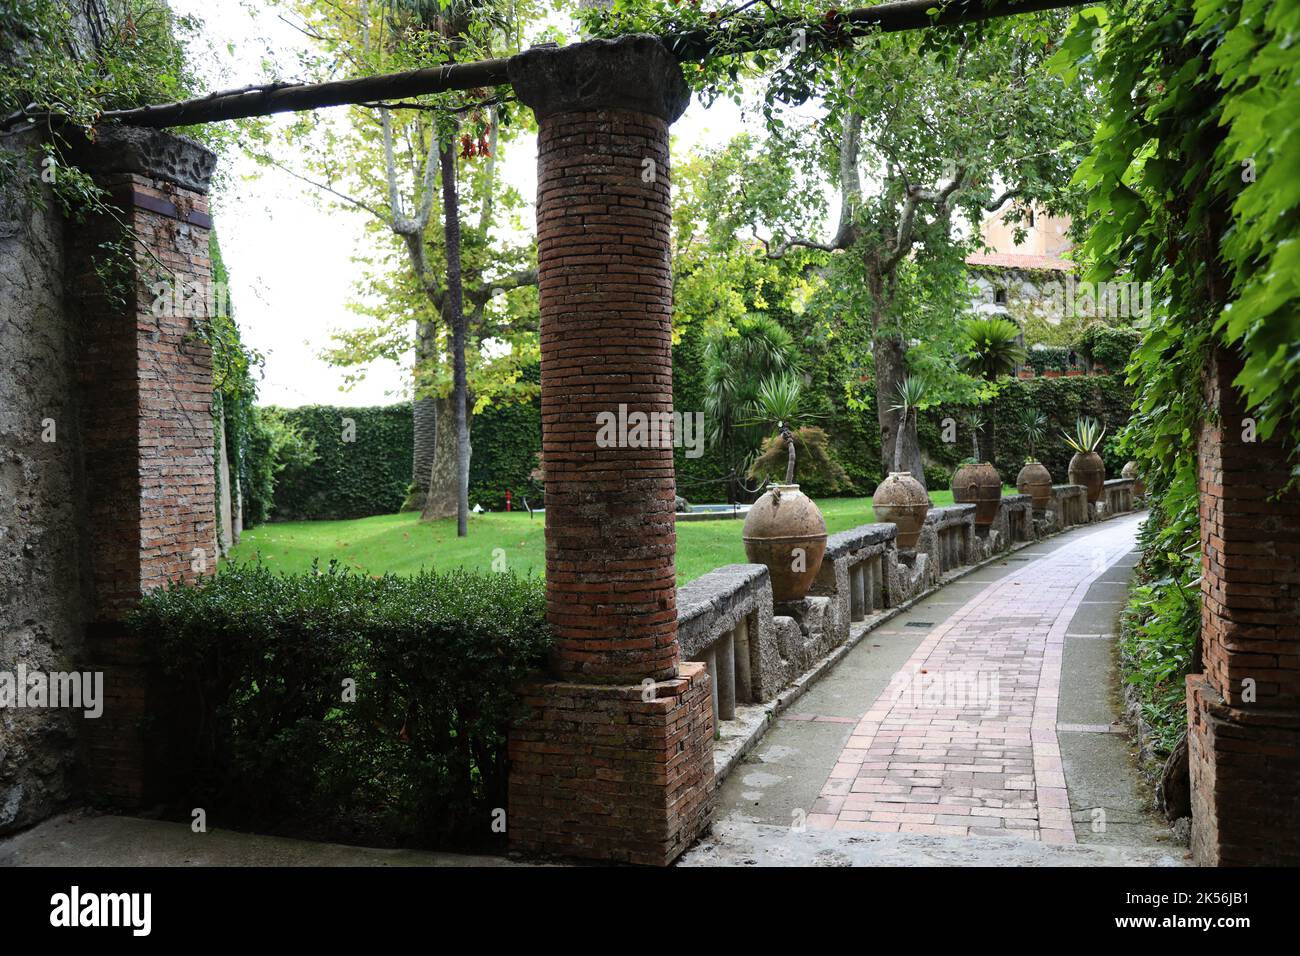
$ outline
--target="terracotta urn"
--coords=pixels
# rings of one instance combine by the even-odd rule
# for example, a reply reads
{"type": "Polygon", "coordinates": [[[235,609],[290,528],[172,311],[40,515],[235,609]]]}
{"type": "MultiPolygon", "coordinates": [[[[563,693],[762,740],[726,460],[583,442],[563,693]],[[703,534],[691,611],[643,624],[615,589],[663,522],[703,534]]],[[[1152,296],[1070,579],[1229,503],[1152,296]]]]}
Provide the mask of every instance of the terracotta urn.
{"type": "Polygon", "coordinates": [[[798,484],[776,484],[751,506],[744,523],[742,537],[749,562],[767,565],[770,573],[774,602],[802,600],[811,586],[820,568],[824,556],[827,538],[826,527],[822,514],[812,500],[800,491],[798,484]]]}
{"type": "Polygon", "coordinates": [[[1019,493],[1031,495],[1033,509],[1041,511],[1045,510],[1050,502],[1052,490],[1052,478],[1050,473],[1044,465],[1037,461],[1032,461],[1025,464],[1017,475],[1016,483],[1019,493]]]}
{"type": "Polygon", "coordinates": [[[878,485],[873,497],[873,509],[878,521],[894,523],[897,527],[896,545],[900,550],[915,550],[921,529],[932,503],[923,485],[908,472],[891,472],[887,478],[878,485]]]}
{"type": "Polygon", "coordinates": [[[1126,463],[1121,472],[1121,477],[1133,480],[1133,494],[1139,497],[1145,495],[1145,485],[1143,480],[1140,476],[1139,467],[1136,461],[1131,460],[1126,463]]]}
{"type": "Polygon", "coordinates": [[[1084,453],[1075,453],[1068,466],[1068,475],[1070,483],[1085,486],[1087,490],[1087,499],[1089,503],[1095,503],[1101,500],[1104,491],[1105,471],[1104,463],[1100,455],[1096,451],[1084,453]]]}
{"type": "Polygon", "coordinates": [[[1000,475],[991,463],[985,462],[977,464],[965,464],[959,467],[952,477],[951,487],[955,503],[976,505],[974,523],[978,526],[986,527],[992,524],[996,517],[1001,496],[1002,483],[1000,475]]]}

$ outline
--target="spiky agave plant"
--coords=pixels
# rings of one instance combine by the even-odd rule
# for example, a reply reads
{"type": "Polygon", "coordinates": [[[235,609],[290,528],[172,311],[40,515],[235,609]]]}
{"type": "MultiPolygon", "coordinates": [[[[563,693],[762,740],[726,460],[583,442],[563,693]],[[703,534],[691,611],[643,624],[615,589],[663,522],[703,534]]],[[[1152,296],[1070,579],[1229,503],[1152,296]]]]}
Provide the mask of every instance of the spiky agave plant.
{"type": "Polygon", "coordinates": [[[1081,455],[1096,451],[1100,445],[1107,429],[1092,417],[1085,416],[1077,418],[1074,436],[1062,431],[1062,437],[1069,446],[1081,455]]]}

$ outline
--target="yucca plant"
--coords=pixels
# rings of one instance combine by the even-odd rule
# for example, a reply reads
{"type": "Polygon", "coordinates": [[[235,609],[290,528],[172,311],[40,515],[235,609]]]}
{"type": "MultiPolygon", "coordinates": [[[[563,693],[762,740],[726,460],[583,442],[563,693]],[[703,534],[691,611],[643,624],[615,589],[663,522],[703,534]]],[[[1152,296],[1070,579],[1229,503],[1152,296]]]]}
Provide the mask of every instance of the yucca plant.
{"type": "Polygon", "coordinates": [[[1018,423],[1025,433],[1029,452],[1026,463],[1037,461],[1036,448],[1038,443],[1042,441],[1046,434],[1048,420],[1045,414],[1032,407],[1026,407],[1021,412],[1018,423]]]}
{"type": "Polygon", "coordinates": [[[1083,416],[1076,420],[1075,432],[1073,436],[1063,431],[1062,436],[1067,444],[1078,453],[1085,454],[1097,451],[1106,432],[1106,428],[1095,419],[1091,417],[1083,416]]]}
{"type": "Polygon", "coordinates": [[[971,437],[972,447],[972,455],[960,464],[976,464],[980,463],[979,444],[980,435],[986,424],[984,416],[977,410],[972,409],[963,413],[960,418],[967,428],[971,437]]]}
{"type": "MultiPolygon", "coordinates": [[[[891,410],[900,412],[899,435],[906,433],[909,414],[915,416],[916,411],[924,400],[927,390],[926,382],[917,376],[907,375],[899,382],[896,388],[897,401],[891,405],[891,410]]],[[[900,472],[902,467],[901,460],[904,442],[900,440],[895,442],[893,472],[900,472]]]]}
{"type": "Polygon", "coordinates": [[[751,409],[750,423],[775,425],[781,437],[785,441],[788,457],[785,484],[793,484],[796,459],[795,439],[791,426],[799,416],[802,397],[803,384],[798,375],[791,371],[765,379],[761,384],[751,409]]]}

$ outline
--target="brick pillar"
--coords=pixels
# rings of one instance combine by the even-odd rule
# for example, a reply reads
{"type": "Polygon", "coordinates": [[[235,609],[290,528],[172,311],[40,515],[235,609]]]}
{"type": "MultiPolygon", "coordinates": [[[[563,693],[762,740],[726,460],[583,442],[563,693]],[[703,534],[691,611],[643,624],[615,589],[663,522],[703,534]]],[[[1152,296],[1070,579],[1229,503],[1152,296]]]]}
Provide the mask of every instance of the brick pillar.
{"type": "Polygon", "coordinates": [[[656,39],[637,37],[531,50],[510,61],[510,81],[539,120],[537,201],[544,469],[545,473],[548,619],[555,636],[551,680],[533,684],[523,692],[532,714],[512,731],[508,832],[518,848],[662,865],[677,857],[708,822],[713,785],[711,692],[702,665],[680,662],[677,644],[673,457],[671,441],[598,442],[601,414],[627,420],[672,413],[671,290],[668,129],[690,98],[676,61],[656,39]]]}
{"type": "Polygon", "coordinates": [[[1240,395],[1230,384],[1242,366],[1231,354],[1215,354],[1206,377],[1206,400],[1218,420],[1202,427],[1198,447],[1202,561],[1202,671],[1187,678],[1193,852],[1204,865],[1300,864],[1300,629],[1300,494],[1274,498],[1290,472],[1279,442],[1251,440],[1240,395]]]}
{"type": "Polygon", "coordinates": [[[105,709],[102,718],[86,722],[90,795],[106,802],[131,805],[154,799],[150,744],[166,724],[162,683],[156,680],[147,644],[125,634],[118,623],[144,593],[176,580],[192,580],[215,569],[216,546],[211,354],[208,346],[191,333],[220,298],[211,294],[206,191],[216,157],[200,145],[162,131],[106,126],[93,144],[83,144],[70,157],[109,193],[118,215],[97,217],[68,230],[70,300],[83,334],[78,369],[83,414],[80,428],[86,487],[84,546],[92,585],[92,620],[86,639],[87,668],[105,671],[105,709]]]}

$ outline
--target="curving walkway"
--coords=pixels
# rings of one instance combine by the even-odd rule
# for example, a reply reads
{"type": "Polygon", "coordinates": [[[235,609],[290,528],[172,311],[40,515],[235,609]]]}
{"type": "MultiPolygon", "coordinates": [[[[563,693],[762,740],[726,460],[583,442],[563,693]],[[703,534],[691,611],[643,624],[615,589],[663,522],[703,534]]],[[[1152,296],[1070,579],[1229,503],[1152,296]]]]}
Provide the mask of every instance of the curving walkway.
{"type": "Polygon", "coordinates": [[[1132,521],[1112,523],[987,586],[929,634],[857,724],[808,817],[808,825],[850,830],[998,836],[1020,830],[1047,843],[1071,843],[1075,841],[1057,729],[1057,710],[1066,629],[1092,583],[1133,548],[1132,521]]]}
{"type": "Polygon", "coordinates": [[[686,864],[726,862],[733,851],[750,856],[798,859],[801,852],[836,836],[894,848],[911,839],[918,852],[931,853],[938,839],[964,862],[978,861],[981,852],[1003,853],[986,838],[1003,838],[1044,848],[1088,842],[1072,860],[1139,846],[1167,850],[1168,863],[1183,854],[1143,812],[1144,799],[1129,761],[1114,694],[1112,655],[1116,619],[1127,592],[1140,514],[1117,518],[1043,541],[948,585],[870,633],[820,683],[792,705],[723,785],[715,834],[689,854],[686,864]]]}

